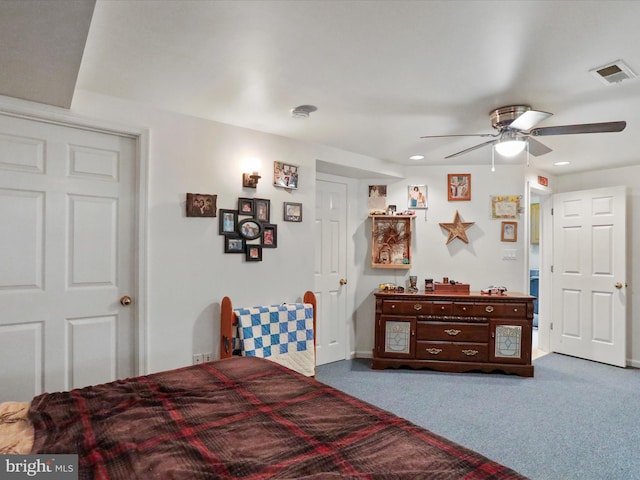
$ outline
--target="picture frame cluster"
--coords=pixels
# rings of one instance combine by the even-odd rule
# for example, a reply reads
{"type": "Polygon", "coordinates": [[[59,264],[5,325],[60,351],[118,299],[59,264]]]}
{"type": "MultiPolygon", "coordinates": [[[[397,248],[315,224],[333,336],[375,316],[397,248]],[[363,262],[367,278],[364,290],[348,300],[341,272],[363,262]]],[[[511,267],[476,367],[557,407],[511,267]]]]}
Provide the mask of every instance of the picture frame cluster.
{"type": "Polygon", "coordinates": [[[246,261],[261,261],[263,248],[277,248],[277,225],[270,223],[271,213],[271,200],[263,198],[256,198],[238,197],[237,209],[219,209],[219,233],[224,236],[224,253],[244,253],[246,261]]]}

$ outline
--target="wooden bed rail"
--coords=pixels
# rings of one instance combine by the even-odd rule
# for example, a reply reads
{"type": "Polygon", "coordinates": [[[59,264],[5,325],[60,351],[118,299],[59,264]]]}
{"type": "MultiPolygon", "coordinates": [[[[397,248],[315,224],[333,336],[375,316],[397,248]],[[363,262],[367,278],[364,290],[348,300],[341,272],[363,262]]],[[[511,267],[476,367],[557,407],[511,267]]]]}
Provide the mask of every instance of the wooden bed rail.
{"type": "MultiPolygon", "coordinates": [[[[226,295],[222,300],[221,304],[220,325],[220,358],[230,358],[233,354],[233,335],[234,327],[237,323],[237,318],[233,310],[231,299],[226,295]]],[[[316,315],[317,306],[315,294],[311,291],[306,291],[303,296],[303,303],[310,304],[313,306],[313,320],[314,342],[314,351],[316,347],[315,337],[316,333],[316,315]]]]}

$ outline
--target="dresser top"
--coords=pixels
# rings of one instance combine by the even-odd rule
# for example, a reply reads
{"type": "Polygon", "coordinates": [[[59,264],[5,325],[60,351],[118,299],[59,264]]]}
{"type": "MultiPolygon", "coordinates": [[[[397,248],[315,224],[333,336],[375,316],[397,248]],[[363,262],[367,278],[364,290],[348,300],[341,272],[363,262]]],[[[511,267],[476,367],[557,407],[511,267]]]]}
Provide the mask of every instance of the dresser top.
{"type": "Polygon", "coordinates": [[[480,291],[467,293],[440,293],[420,291],[418,292],[387,292],[375,290],[374,295],[379,298],[391,298],[399,300],[443,300],[447,299],[456,300],[463,300],[467,299],[472,300],[498,301],[503,300],[517,300],[528,301],[535,300],[536,297],[518,292],[509,292],[499,295],[494,295],[482,294],[480,291]]]}

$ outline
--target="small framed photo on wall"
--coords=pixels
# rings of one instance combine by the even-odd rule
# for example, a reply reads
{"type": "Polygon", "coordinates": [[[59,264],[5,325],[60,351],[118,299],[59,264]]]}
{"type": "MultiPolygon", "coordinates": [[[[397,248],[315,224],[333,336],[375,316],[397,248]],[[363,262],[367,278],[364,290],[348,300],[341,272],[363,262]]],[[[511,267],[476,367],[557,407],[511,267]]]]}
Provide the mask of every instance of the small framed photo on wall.
{"type": "Polygon", "coordinates": [[[517,242],[517,222],[502,221],[501,241],[506,242],[517,242]]]}
{"type": "Polygon", "coordinates": [[[274,164],[274,186],[289,189],[298,189],[298,183],[299,167],[297,166],[275,161],[274,164]]]}
{"type": "Polygon", "coordinates": [[[448,174],[448,201],[471,201],[471,174],[448,174]]]}
{"type": "Polygon", "coordinates": [[[427,209],[427,185],[409,185],[408,190],[408,209],[427,209]]]}
{"type": "Polygon", "coordinates": [[[302,203],[298,203],[284,202],[284,221],[293,222],[302,222],[302,203]]]}
{"type": "Polygon", "coordinates": [[[266,199],[256,198],[254,200],[255,218],[263,223],[269,223],[270,219],[270,200],[266,199]]]}
{"type": "Polygon", "coordinates": [[[235,234],[236,230],[238,214],[238,210],[219,209],[219,234],[224,235],[235,234]]]}
{"type": "Polygon", "coordinates": [[[253,216],[255,212],[255,208],[254,199],[250,198],[238,198],[238,215],[248,215],[253,216]]]}
{"type": "Polygon", "coordinates": [[[245,239],[237,235],[226,235],[224,241],[224,253],[245,253],[245,239]]]}
{"type": "Polygon", "coordinates": [[[521,196],[491,196],[491,211],[492,219],[518,219],[520,212],[520,202],[521,196]]]}
{"type": "Polygon", "coordinates": [[[246,258],[245,256],[246,261],[262,261],[262,246],[255,244],[247,244],[246,247],[246,258]]]}
{"type": "Polygon", "coordinates": [[[186,217],[216,217],[216,205],[217,195],[192,193],[186,193],[186,217]]]}
{"type": "Polygon", "coordinates": [[[263,248],[277,248],[277,224],[263,224],[262,240],[261,245],[262,243],[263,248]]]}

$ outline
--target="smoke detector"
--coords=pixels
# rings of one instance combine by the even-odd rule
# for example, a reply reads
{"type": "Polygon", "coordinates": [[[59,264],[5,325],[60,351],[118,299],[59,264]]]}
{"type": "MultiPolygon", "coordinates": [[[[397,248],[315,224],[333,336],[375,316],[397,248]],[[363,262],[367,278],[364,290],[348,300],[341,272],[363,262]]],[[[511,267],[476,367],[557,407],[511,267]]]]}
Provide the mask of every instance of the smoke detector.
{"type": "Polygon", "coordinates": [[[589,71],[606,85],[617,84],[625,80],[631,79],[637,76],[621,59],[616,61],[591,70],[589,71]]]}
{"type": "Polygon", "coordinates": [[[310,115],[310,113],[317,111],[317,107],[312,105],[300,105],[300,106],[293,108],[291,112],[293,118],[308,118],[310,115]]]}

